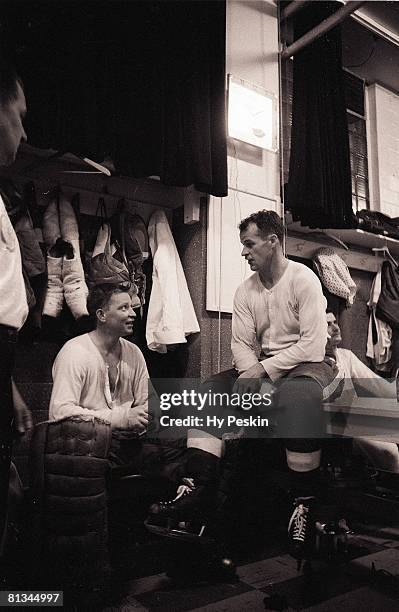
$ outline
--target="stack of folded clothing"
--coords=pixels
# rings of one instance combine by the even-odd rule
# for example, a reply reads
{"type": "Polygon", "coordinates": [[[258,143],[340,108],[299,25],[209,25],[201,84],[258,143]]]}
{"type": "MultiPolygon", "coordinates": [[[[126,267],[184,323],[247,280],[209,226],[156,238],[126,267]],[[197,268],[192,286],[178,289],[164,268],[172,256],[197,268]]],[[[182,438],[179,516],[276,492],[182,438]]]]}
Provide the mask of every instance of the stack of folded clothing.
{"type": "Polygon", "coordinates": [[[361,210],[356,213],[356,217],[358,224],[358,228],[368,232],[399,239],[399,218],[392,218],[380,212],[365,210],[361,210]]]}

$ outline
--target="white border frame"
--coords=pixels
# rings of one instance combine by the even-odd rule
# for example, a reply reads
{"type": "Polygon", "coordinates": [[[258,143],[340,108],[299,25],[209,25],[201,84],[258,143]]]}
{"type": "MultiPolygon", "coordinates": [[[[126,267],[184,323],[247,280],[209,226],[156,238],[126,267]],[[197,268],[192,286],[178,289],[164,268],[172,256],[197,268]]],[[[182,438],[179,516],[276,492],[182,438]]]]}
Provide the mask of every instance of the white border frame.
{"type": "Polygon", "coordinates": [[[278,111],[277,96],[273,93],[269,92],[265,88],[261,86],[230,74],[228,74],[227,89],[227,135],[229,139],[231,139],[246,143],[251,146],[276,153],[278,150],[278,144],[277,140],[278,136],[278,111]],[[231,84],[232,82],[254,92],[272,101],[272,116],[271,120],[272,138],[272,146],[270,147],[261,145],[254,142],[236,137],[229,134],[229,112],[231,84]]]}

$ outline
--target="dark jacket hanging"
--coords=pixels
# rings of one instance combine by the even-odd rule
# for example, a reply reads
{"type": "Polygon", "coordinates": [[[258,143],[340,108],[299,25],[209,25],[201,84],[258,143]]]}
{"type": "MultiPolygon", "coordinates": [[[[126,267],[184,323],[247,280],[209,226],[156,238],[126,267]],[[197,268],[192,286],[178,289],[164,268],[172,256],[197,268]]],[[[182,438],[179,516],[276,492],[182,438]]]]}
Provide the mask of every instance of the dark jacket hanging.
{"type": "Polygon", "coordinates": [[[376,310],[377,317],[390,325],[392,329],[392,336],[391,349],[392,353],[390,365],[391,368],[390,375],[395,378],[399,369],[399,268],[390,261],[387,260],[383,262],[381,280],[381,291],[376,310]]]}
{"type": "MultiPolygon", "coordinates": [[[[309,227],[332,228],[346,228],[352,226],[352,206],[349,143],[342,72],[341,47],[341,26],[337,26],[294,56],[293,85],[293,119],[289,179],[286,206],[292,210],[294,219],[309,227]]],[[[295,39],[299,38],[317,24],[340,8],[340,4],[336,2],[312,2],[311,6],[297,13],[295,20],[295,39]]]]}
{"type": "Polygon", "coordinates": [[[382,265],[381,284],[381,291],[376,310],[377,317],[387,323],[393,328],[399,330],[399,268],[392,263],[391,261],[385,260],[382,265]]]}

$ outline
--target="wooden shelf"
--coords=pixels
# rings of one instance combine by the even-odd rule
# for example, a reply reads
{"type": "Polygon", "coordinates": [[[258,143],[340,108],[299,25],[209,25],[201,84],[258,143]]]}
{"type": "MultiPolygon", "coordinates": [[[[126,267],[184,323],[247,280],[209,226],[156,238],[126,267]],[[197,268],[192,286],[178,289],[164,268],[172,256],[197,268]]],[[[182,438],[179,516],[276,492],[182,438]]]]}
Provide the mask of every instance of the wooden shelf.
{"type": "Polygon", "coordinates": [[[399,240],[384,236],[370,233],[360,229],[341,229],[319,230],[301,226],[299,222],[287,224],[288,234],[286,244],[287,255],[308,259],[312,259],[316,251],[323,246],[330,246],[345,262],[349,268],[372,272],[377,272],[381,262],[381,256],[373,253],[371,248],[387,246],[393,256],[399,259],[399,240]],[[346,250],[329,236],[333,236],[344,242],[350,249],[346,250]]]}
{"type": "Polygon", "coordinates": [[[61,157],[51,159],[54,150],[42,150],[23,144],[13,165],[7,168],[1,168],[0,176],[10,177],[19,189],[29,181],[34,181],[38,205],[47,206],[50,190],[59,183],[65,195],[71,196],[77,192],[81,193],[81,213],[95,215],[99,197],[105,197],[108,216],[115,211],[119,200],[123,197],[131,210],[137,209],[146,222],[155,210],[162,207],[170,218],[174,208],[184,206],[186,223],[193,223],[199,220],[200,197],[203,195],[191,187],[176,187],[165,185],[154,177],[138,179],[124,176],[109,176],[94,172],[92,168],[74,156],[67,153],[61,157]]]}

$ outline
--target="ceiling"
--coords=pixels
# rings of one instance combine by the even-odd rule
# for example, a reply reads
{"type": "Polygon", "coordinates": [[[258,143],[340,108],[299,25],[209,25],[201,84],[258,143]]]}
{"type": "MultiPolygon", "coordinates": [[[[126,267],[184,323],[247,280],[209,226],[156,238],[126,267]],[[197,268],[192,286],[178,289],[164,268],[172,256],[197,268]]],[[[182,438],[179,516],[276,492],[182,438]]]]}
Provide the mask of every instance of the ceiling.
{"type": "Polygon", "coordinates": [[[365,2],[363,6],[360,8],[360,12],[368,16],[378,22],[384,27],[399,35],[399,4],[397,0],[391,1],[376,1],[374,0],[365,2]]]}
{"type": "MultiPolygon", "coordinates": [[[[343,43],[343,64],[345,68],[362,78],[368,83],[378,83],[390,89],[399,93],[399,46],[380,37],[370,30],[363,26],[352,18],[348,18],[342,23],[343,43]]],[[[377,16],[381,24],[389,25],[394,33],[399,33],[399,6],[393,2],[373,2],[364,4],[368,14],[377,21],[377,16]],[[378,7],[379,13],[373,8],[373,14],[368,9],[368,4],[377,5],[384,5],[378,7]],[[382,20],[382,12],[384,17],[382,20]]]]}

